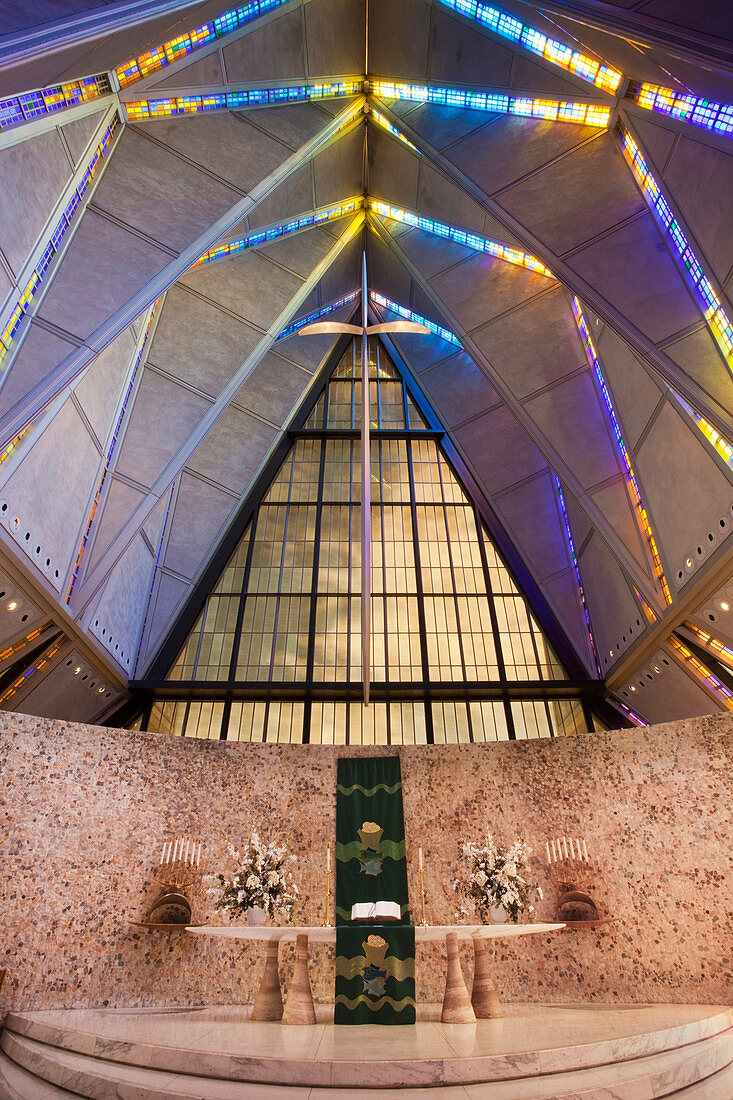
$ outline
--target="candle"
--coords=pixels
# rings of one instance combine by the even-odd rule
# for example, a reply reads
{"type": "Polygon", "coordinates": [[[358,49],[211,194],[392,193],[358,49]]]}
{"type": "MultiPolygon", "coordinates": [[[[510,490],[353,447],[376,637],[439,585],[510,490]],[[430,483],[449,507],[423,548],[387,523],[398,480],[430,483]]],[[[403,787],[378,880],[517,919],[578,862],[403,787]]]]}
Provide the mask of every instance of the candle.
{"type": "Polygon", "coordinates": [[[564,851],[565,858],[569,858],[569,853],[568,849],[567,838],[563,835],[562,840],[564,851]]]}
{"type": "Polygon", "coordinates": [[[189,854],[190,842],[191,844],[190,838],[186,838],[186,844],[184,860],[187,865],[189,861],[189,854]]]}
{"type": "Polygon", "coordinates": [[[331,850],[329,846],[327,849],[327,859],[326,863],[327,869],[329,872],[331,869],[331,850]]]}
{"type": "Polygon", "coordinates": [[[558,858],[554,839],[552,839],[551,844],[552,858],[553,862],[556,862],[558,858]]]}
{"type": "Polygon", "coordinates": [[[589,861],[589,860],[586,843],[583,839],[583,843],[584,857],[585,861],[589,861]]]}
{"type": "Polygon", "coordinates": [[[418,860],[419,870],[422,871],[423,869],[423,851],[422,847],[419,847],[418,854],[418,860]]]}
{"type": "Polygon", "coordinates": [[[575,851],[573,842],[573,838],[571,837],[569,842],[570,844],[570,850],[571,858],[575,859],[575,851]]]}
{"type": "Polygon", "coordinates": [[[551,860],[550,859],[550,849],[549,842],[546,842],[546,848],[547,860],[548,864],[551,860]]]}
{"type": "Polygon", "coordinates": [[[200,865],[201,850],[202,844],[200,840],[198,844],[197,860],[196,864],[198,868],[200,865]]]}
{"type": "Polygon", "coordinates": [[[175,843],[172,859],[175,864],[178,854],[178,850],[179,842],[178,838],[176,838],[175,843]]]}

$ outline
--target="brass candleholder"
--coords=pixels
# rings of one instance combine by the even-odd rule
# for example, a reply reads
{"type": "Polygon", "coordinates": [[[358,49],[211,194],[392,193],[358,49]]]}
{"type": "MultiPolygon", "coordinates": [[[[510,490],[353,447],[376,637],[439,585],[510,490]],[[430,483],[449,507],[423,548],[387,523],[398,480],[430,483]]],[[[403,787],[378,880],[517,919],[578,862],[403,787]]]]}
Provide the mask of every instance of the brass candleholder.
{"type": "Polygon", "coordinates": [[[202,874],[200,870],[201,844],[187,836],[164,842],[160,860],[154,880],[162,889],[151,908],[147,923],[161,925],[189,925],[192,919],[191,906],[186,894],[202,874]]]}
{"type": "Polygon", "coordinates": [[[421,862],[419,867],[421,898],[421,904],[422,918],[420,922],[421,926],[429,926],[426,917],[425,898],[424,875],[424,870],[421,862]]]}
{"type": "Polygon", "coordinates": [[[332,928],[332,924],[330,920],[330,889],[331,869],[329,864],[326,871],[326,893],[325,912],[324,927],[332,928]]]}

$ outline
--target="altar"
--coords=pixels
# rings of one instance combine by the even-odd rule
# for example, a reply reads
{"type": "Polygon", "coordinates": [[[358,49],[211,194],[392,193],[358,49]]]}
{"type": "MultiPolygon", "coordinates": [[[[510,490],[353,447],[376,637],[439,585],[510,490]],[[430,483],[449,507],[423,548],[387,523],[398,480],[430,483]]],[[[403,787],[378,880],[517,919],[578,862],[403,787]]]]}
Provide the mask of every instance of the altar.
{"type": "MultiPolygon", "coordinates": [[[[300,1025],[315,1024],[316,1018],[308,969],[308,943],[336,944],[337,930],[330,926],[265,926],[231,925],[227,926],[190,926],[185,929],[189,934],[261,942],[266,944],[265,964],[252,1011],[252,1020],[281,1020],[282,1024],[300,1025]],[[278,975],[279,942],[295,939],[296,943],[295,966],[290,986],[283,1004],[278,975]]],[[[441,1012],[442,1023],[473,1023],[478,1018],[490,1018],[504,1015],[485,951],[487,941],[500,938],[507,939],[556,931],[565,927],[562,923],[509,924],[485,925],[420,925],[415,927],[415,943],[445,942],[447,959],[445,990],[441,1012]],[[474,951],[474,973],[471,993],[467,988],[460,963],[458,945],[460,939],[471,939],[474,951]]],[[[361,926],[365,939],[381,926],[372,924],[361,926]]]]}

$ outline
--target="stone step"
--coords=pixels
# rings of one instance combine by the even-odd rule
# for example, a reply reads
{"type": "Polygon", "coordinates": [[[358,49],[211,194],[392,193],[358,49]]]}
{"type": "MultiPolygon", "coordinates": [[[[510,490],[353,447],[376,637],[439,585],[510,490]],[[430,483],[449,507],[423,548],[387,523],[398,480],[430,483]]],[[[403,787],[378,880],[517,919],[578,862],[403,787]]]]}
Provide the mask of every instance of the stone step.
{"type": "Polygon", "coordinates": [[[674,1100],[733,1100],[733,1061],[728,1066],[720,1070],[712,1076],[687,1087],[674,1094],[674,1100]]]}
{"type": "Polygon", "coordinates": [[[69,1092],[37,1077],[10,1059],[4,1052],[0,1049],[0,1099],[5,1100],[79,1100],[79,1094],[69,1092]]]}
{"type": "MultiPolygon", "coordinates": [[[[292,1061],[292,1085],[273,1085],[220,1079],[135,1066],[62,1050],[13,1033],[5,1028],[0,1043],[7,1056],[37,1078],[89,1100],[211,1100],[311,1100],[396,1100],[406,1094],[406,1087],[315,1087],[298,1084],[297,1061],[292,1061]]],[[[725,1032],[673,1050],[574,1071],[470,1084],[459,1083],[409,1088],[409,1096],[417,1100],[423,1096],[432,1100],[611,1100],[652,1100],[675,1095],[733,1063],[733,1028],[725,1032]]],[[[23,1100],[45,1100],[44,1093],[19,1093],[23,1100]]],[[[364,1086],[375,1063],[363,1063],[364,1086]]]]}
{"type": "MultiPolygon", "coordinates": [[[[733,1009],[714,1010],[703,1018],[600,1041],[568,1043],[541,1050],[459,1055],[445,1047],[452,1056],[431,1054],[432,1025],[416,1025],[412,1056],[383,1048],[382,1059],[376,1063],[368,1050],[360,1049],[355,1057],[345,1057],[345,1035],[334,1038],[331,1024],[298,1029],[297,1056],[294,1052],[295,1037],[288,1027],[284,1034],[277,1025],[244,1021],[224,1047],[206,1038],[196,1038],[193,1029],[181,1040],[192,1020],[205,1019],[204,1014],[180,1013],[151,1020],[149,1033],[152,1041],[156,1023],[158,1041],[145,1042],[124,1027],[124,1016],[106,1017],[115,1026],[109,1031],[86,1030],[74,1024],[74,1012],[60,1016],[64,1026],[33,1013],[10,1014],[5,1030],[47,1046],[103,1060],[167,1072],[274,1085],[291,1084],[297,1071],[297,1083],[313,1087],[360,1088],[367,1072],[375,1084],[413,1089],[438,1083],[473,1084],[587,1069],[680,1049],[733,1028],[733,1009]],[[169,1020],[164,1031],[160,1031],[161,1019],[169,1020]]],[[[459,1030],[451,1037],[460,1050],[462,1025],[452,1025],[459,1030]]],[[[403,1029],[391,1029],[390,1048],[403,1029]]],[[[477,1028],[491,1027],[492,1021],[481,1021],[477,1028]]],[[[363,1038],[362,1028],[347,1030],[363,1038]]]]}

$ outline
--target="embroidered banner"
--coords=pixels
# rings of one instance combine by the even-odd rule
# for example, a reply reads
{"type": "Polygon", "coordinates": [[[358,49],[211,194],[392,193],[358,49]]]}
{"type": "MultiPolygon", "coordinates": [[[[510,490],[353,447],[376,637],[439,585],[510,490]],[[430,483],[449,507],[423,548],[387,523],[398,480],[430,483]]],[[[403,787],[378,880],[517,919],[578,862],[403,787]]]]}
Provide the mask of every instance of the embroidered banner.
{"type": "Polygon", "coordinates": [[[336,908],[337,924],[335,1022],[350,1024],[373,1023],[415,1023],[415,995],[414,974],[415,938],[409,915],[401,777],[399,756],[384,757],[342,759],[338,760],[336,874],[336,908]],[[373,902],[397,902],[401,913],[401,922],[382,925],[354,924],[351,920],[352,904],[373,902]]]}

